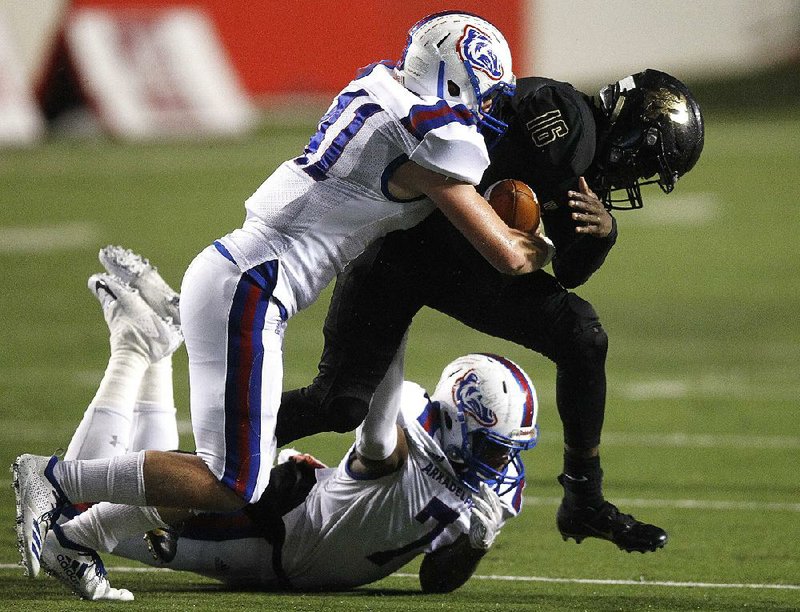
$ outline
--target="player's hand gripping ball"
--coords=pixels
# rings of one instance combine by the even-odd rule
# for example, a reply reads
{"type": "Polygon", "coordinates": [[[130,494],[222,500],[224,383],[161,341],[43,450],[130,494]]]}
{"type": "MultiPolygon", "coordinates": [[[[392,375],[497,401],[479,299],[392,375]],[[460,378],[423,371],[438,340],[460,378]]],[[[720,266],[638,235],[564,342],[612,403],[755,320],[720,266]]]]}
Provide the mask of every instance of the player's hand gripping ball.
{"type": "Polygon", "coordinates": [[[540,221],[540,208],[536,194],[528,185],[521,181],[513,179],[506,179],[497,182],[487,188],[484,196],[489,203],[501,218],[509,227],[527,232],[533,232],[538,228],[540,221]]]}

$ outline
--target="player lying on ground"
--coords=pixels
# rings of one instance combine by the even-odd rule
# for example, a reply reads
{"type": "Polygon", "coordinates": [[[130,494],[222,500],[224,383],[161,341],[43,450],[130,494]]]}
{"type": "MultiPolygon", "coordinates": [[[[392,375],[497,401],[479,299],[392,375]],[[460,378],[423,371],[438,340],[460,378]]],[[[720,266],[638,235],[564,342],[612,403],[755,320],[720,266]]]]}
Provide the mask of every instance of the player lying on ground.
{"type": "Polygon", "coordinates": [[[479,331],[520,344],[552,360],[556,366],[556,403],[563,426],[564,458],[560,479],[565,495],[557,513],[557,527],[565,539],[604,538],[627,551],[654,551],[666,544],[667,532],[622,512],[604,498],[600,445],[606,402],[606,357],[609,338],[594,307],[573,291],[601,267],[617,238],[617,224],[607,208],[642,206],[640,185],[657,182],[666,193],[696,164],[704,144],[704,124],[699,105],[687,87],[675,77],[656,70],[646,70],[606,86],[593,98],[563,82],[537,77],[519,78],[514,96],[498,101],[498,116],[510,126],[489,152],[491,162],[478,187],[484,189],[499,179],[514,178],[531,185],[542,203],[542,222],[556,249],[551,273],[541,270],[513,278],[499,273],[483,261],[438,211],[411,229],[391,233],[348,266],[338,277],[324,328],[325,344],[316,379],[306,388],[284,392],[276,430],[280,445],[319,431],[350,431],[363,419],[370,397],[416,313],[427,305],[479,331]]]}
{"type": "MultiPolygon", "coordinates": [[[[519,453],[536,445],[537,394],[528,376],[509,360],[493,355],[466,355],[447,365],[431,398],[420,386],[403,381],[402,346],[373,398],[373,408],[357,432],[355,443],[336,468],[326,468],[306,455],[295,455],[273,468],[268,487],[259,502],[233,514],[199,514],[184,522],[177,549],[153,548],[156,536],[119,539],[138,518],[143,533],[149,524],[140,518],[147,510],[102,502],[77,515],[72,507],[59,505],[41,551],[42,567],[76,593],[88,599],[132,600],[130,591],[112,588],[97,551],[108,552],[155,565],[198,573],[235,586],[270,589],[329,590],[349,588],[382,579],[423,553],[419,579],[425,592],[447,592],[459,587],[469,578],[507,520],[520,512],[525,469],[519,453]]],[[[160,317],[152,307],[166,313],[177,297],[145,260],[112,246],[101,251],[101,261],[138,287],[138,291],[110,273],[92,276],[88,286],[100,301],[111,333],[111,358],[100,387],[70,443],[67,458],[113,457],[128,450],[174,448],[177,441],[174,405],[169,377],[171,353],[178,346],[175,327],[160,317]],[[138,370],[116,367],[134,354],[144,367],[138,370]],[[141,418],[145,412],[157,420],[141,418]]],[[[36,486],[36,495],[59,496],[58,487],[45,476],[36,486]]],[[[18,458],[19,469],[56,460],[27,456],[18,458]]],[[[92,469],[92,462],[83,462],[84,469],[92,469]]]]}

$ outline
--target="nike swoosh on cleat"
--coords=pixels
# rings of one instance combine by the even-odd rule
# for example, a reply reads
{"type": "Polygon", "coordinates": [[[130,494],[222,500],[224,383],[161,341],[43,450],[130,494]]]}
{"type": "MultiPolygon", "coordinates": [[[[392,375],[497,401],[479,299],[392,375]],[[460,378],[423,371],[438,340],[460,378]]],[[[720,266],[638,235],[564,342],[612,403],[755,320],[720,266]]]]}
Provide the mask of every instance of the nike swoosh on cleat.
{"type": "Polygon", "coordinates": [[[95,284],[95,292],[102,290],[109,294],[112,298],[116,300],[118,298],[106,283],[98,279],[95,284]]]}

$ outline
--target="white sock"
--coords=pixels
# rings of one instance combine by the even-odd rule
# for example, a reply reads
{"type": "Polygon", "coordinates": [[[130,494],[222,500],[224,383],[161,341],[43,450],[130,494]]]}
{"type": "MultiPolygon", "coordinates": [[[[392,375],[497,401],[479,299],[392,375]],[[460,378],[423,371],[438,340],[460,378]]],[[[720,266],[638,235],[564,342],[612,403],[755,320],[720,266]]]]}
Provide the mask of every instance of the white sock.
{"type": "Polygon", "coordinates": [[[128,410],[122,411],[95,406],[90,406],[85,412],[82,420],[75,432],[66,451],[65,460],[107,458],[126,453],[128,449],[132,422],[132,415],[128,410]]]}
{"type": "Polygon", "coordinates": [[[136,535],[141,535],[153,529],[169,527],[160,517],[155,507],[141,507],[103,502],[95,505],[61,526],[64,535],[73,542],[100,552],[112,552],[121,541],[136,535]]]}
{"type": "Polygon", "coordinates": [[[64,459],[91,459],[112,457],[127,452],[129,447],[134,410],[142,379],[148,369],[149,361],[139,353],[131,350],[118,349],[113,351],[102,379],[94,398],[85,412],[83,418],[71,440],[64,459]]]}
{"type": "Polygon", "coordinates": [[[138,402],[134,414],[133,437],[131,441],[131,451],[145,449],[160,450],[164,451],[177,450],[179,446],[179,437],[176,416],[176,409],[153,404],[138,402]]]}
{"type": "Polygon", "coordinates": [[[64,461],[57,462],[53,469],[53,475],[70,501],[75,503],[107,501],[119,504],[127,504],[137,506],[146,506],[143,468],[145,456],[145,451],[136,452],[103,459],[64,461]]]}
{"type": "Polygon", "coordinates": [[[147,369],[142,378],[138,390],[138,401],[147,402],[174,407],[173,388],[172,354],[156,362],[152,363],[147,369]]]}
{"type": "Polygon", "coordinates": [[[173,394],[172,357],[168,356],[150,366],[145,373],[140,385],[138,397],[133,410],[132,437],[129,448],[134,451],[142,449],[167,450],[175,450],[179,448],[179,440],[173,394]]]}

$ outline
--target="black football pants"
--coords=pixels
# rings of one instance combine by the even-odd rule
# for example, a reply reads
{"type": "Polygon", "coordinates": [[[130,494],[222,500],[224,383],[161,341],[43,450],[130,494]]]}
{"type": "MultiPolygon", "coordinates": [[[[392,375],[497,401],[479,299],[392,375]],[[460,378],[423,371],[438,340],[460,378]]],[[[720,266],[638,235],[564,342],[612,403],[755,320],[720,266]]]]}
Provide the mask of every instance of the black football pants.
{"type": "Polygon", "coordinates": [[[338,278],[324,327],[325,344],[317,377],[308,388],[284,393],[278,419],[279,445],[315,431],[296,433],[287,424],[292,415],[306,411],[305,419],[322,418],[319,430],[350,431],[364,418],[371,395],[385,373],[414,315],[424,306],[433,308],[479,331],[517,343],[551,359],[557,367],[556,392],[557,406],[563,424],[565,444],[573,448],[591,448],[599,444],[604,412],[606,389],[605,364],[608,340],[592,305],[562,287],[553,276],[543,271],[512,278],[495,271],[469,247],[453,243],[461,236],[444,239],[424,222],[421,227],[388,235],[347,267],[338,278]],[[322,409],[317,415],[310,406],[322,409]]]}

